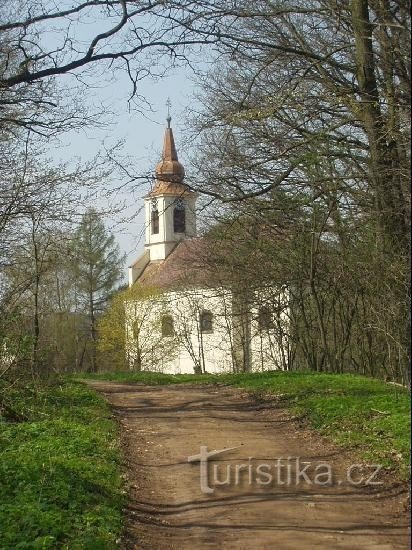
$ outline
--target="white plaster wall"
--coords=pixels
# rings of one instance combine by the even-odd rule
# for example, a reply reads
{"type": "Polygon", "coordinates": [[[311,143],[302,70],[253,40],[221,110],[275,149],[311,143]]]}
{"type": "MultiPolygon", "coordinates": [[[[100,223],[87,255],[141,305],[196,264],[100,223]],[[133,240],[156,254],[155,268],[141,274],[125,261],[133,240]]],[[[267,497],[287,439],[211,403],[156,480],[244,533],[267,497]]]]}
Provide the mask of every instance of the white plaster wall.
{"type": "Polygon", "coordinates": [[[230,372],[232,368],[232,357],[230,340],[231,328],[231,296],[229,292],[219,289],[206,289],[192,290],[181,293],[174,293],[173,297],[174,307],[176,314],[176,330],[181,336],[181,354],[179,358],[177,367],[183,372],[193,372],[194,363],[204,365],[205,371],[211,373],[230,372]],[[213,314],[213,333],[201,333],[199,323],[200,312],[207,310],[213,314]]]}
{"type": "MultiPolygon", "coordinates": [[[[195,365],[204,365],[206,372],[213,373],[233,372],[232,347],[232,298],[231,293],[222,289],[208,289],[207,288],[165,293],[140,307],[138,302],[126,306],[126,323],[127,347],[132,366],[134,357],[134,345],[131,327],[136,313],[144,311],[144,320],[141,340],[146,345],[152,346],[153,350],[143,361],[143,370],[153,370],[166,373],[177,374],[183,373],[194,374],[195,365]],[[200,333],[198,322],[201,310],[210,310],[213,314],[213,333],[200,333]],[[161,318],[165,313],[173,317],[176,337],[161,337],[161,318]]],[[[272,330],[260,331],[258,320],[258,306],[251,308],[251,329],[250,333],[251,371],[288,369],[289,317],[288,292],[283,290],[278,293],[277,301],[282,304],[283,310],[279,317],[281,332],[275,326],[272,330]]],[[[271,301],[277,293],[272,289],[271,301]]],[[[259,296],[258,303],[262,303],[262,296],[259,296]]]]}
{"type": "MultiPolygon", "coordinates": [[[[193,374],[195,365],[204,363],[207,372],[213,373],[230,372],[232,368],[232,360],[230,340],[231,327],[230,323],[231,307],[230,293],[221,289],[201,289],[166,293],[160,298],[151,301],[150,313],[141,329],[151,334],[146,335],[152,338],[153,343],[164,347],[165,353],[160,353],[155,370],[162,372],[175,374],[184,373],[193,374]],[[213,314],[213,333],[200,333],[198,324],[199,314],[204,309],[210,310],[213,314]],[[161,337],[161,323],[157,321],[165,314],[173,315],[176,337],[161,337]]],[[[133,321],[131,314],[132,308],[126,306],[126,328],[128,353],[133,364],[134,352],[134,346],[131,328],[133,321]]],[[[143,369],[154,370],[152,361],[146,361],[143,365],[143,369]]]]}

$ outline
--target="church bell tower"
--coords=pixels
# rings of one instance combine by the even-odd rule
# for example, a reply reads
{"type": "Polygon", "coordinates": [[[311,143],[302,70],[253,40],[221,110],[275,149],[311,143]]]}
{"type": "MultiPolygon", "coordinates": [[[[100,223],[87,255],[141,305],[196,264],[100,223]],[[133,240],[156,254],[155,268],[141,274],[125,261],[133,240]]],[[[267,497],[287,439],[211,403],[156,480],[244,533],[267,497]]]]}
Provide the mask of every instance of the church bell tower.
{"type": "Polygon", "coordinates": [[[162,157],[156,168],[156,182],[152,190],[145,198],[145,246],[150,255],[150,262],[164,260],[180,241],[195,236],[196,232],[195,205],[197,195],[188,188],[183,182],[185,173],[183,165],[179,162],[171,126],[171,119],[170,114],[167,118],[167,126],[165,130],[162,157]]]}

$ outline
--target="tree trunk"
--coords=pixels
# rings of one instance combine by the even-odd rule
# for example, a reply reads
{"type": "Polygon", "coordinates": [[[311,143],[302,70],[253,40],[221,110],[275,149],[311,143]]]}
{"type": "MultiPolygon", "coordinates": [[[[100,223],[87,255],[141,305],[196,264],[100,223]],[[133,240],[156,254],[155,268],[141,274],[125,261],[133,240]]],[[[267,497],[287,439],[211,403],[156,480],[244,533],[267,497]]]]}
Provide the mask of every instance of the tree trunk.
{"type": "Polygon", "coordinates": [[[395,140],[387,131],[385,120],[381,112],[379,95],[375,72],[375,63],[373,45],[372,26],[369,19],[369,7],[368,0],[352,0],[350,4],[352,23],[355,40],[355,52],[357,68],[357,77],[360,97],[359,116],[369,141],[370,159],[370,173],[375,195],[378,227],[380,234],[380,243],[385,251],[388,247],[404,251],[408,245],[405,204],[402,199],[402,188],[397,167],[397,148],[395,140]]]}
{"type": "Polygon", "coordinates": [[[40,276],[36,275],[34,291],[34,304],[33,327],[33,339],[32,360],[32,364],[33,372],[36,372],[38,365],[38,356],[39,344],[40,332],[39,309],[39,277],[40,276]]]}
{"type": "Polygon", "coordinates": [[[93,292],[94,291],[90,290],[89,295],[89,303],[90,325],[91,349],[91,354],[90,356],[91,364],[90,368],[91,372],[96,372],[96,343],[97,339],[96,328],[96,321],[94,307],[93,292]]]}

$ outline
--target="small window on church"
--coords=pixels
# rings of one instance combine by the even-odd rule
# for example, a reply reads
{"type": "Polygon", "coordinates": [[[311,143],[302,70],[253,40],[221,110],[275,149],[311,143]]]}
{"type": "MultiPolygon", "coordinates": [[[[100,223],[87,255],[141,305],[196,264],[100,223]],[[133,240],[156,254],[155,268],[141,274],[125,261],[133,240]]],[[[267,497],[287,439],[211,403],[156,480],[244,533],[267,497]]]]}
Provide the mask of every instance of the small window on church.
{"type": "Polygon", "coordinates": [[[205,310],[201,312],[200,317],[200,329],[202,333],[212,333],[213,331],[213,313],[207,310],[205,310]]]}
{"type": "Polygon", "coordinates": [[[175,233],[185,233],[186,227],[186,215],[184,202],[180,199],[178,199],[175,204],[173,212],[173,225],[175,233]]]}
{"type": "Polygon", "coordinates": [[[258,320],[259,330],[262,331],[268,330],[272,328],[273,328],[273,323],[271,311],[269,307],[265,306],[261,306],[259,309],[258,316],[258,320]]]}
{"type": "Polygon", "coordinates": [[[151,233],[154,234],[158,234],[159,232],[159,215],[158,211],[156,206],[156,208],[152,208],[151,215],[151,233]]]}
{"type": "Polygon", "coordinates": [[[164,315],[161,320],[161,327],[162,337],[174,336],[175,332],[174,331],[174,326],[173,319],[171,315],[164,315]]]}

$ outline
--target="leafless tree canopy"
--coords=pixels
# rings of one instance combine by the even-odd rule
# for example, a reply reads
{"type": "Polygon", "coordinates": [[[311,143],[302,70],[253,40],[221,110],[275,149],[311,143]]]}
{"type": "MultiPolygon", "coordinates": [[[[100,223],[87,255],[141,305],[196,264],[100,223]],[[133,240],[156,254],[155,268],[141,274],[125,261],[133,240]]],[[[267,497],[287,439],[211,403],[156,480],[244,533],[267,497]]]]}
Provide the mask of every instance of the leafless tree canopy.
{"type": "Polygon", "coordinates": [[[239,274],[239,289],[275,281],[290,282],[294,311],[295,343],[304,363],[315,369],[346,369],[408,380],[408,313],[410,296],[407,283],[410,217],[409,182],[410,160],[410,14],[404,2],[354,0],[347,2],[246,2],[221,30],[219,43],[220,63],[206,78],[201,79],[200,110],[192,119],[199,145],[192,173],[192,185],[224,203],[221,239],[232,242],[215,261],[239,274]]]}

